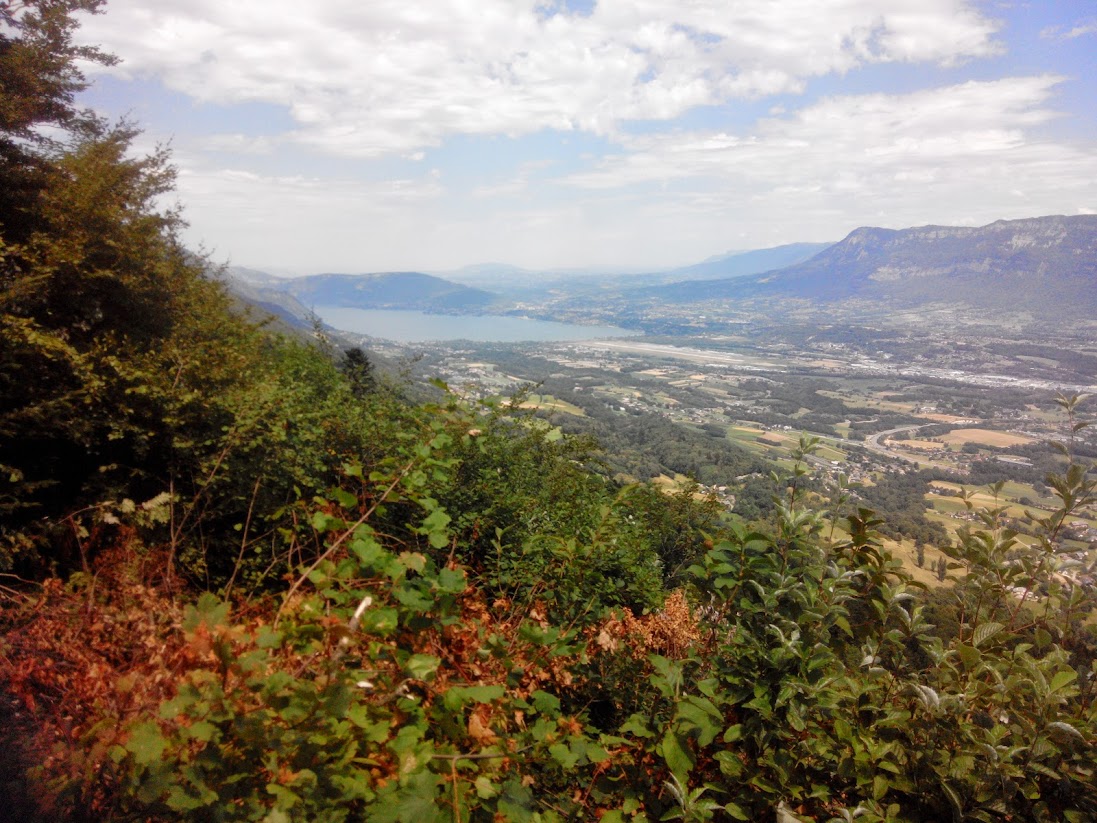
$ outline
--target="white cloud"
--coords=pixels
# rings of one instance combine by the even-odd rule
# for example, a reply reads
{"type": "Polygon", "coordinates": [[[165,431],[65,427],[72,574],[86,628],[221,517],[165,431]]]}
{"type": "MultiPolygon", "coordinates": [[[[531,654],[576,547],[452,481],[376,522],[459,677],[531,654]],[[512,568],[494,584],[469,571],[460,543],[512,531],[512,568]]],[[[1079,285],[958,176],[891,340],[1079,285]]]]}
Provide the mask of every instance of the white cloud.
{"type": "Polygon", "coordinates": [[[1068,29],[1057,26],[1048,27],[1041,31],[1040,36],[1045,39],[1056,40],[1067,40],[1089,35],[1097,34],[1097,19],[1089,19],[1078,21],[1074,26],[1068,29]]]}
{"type": "Polygon", "coordinates": [[[369,182],[345,178],[261,174],[245,170],[208,165],[201,158],[183,153],[175,156],[179,171],[175,193],[185,204],[190,225],[185,236],[192,245],[210,249],[216,258],[310,271],[332,266],[356,270],[367,248],[375,261],[396,268],[429,230],[424,231],[425,218],[444,191],[433,169],[418,177],[369,182]]]}
{"type": "Polygon", "coordinates": [[[368,157],[391,152],[406,154],[455,134],[525,134],[545,129],[582,130],[612,135],[624,120],[669,120],[697,106],[800,90],[807,79],[883,62],[931,62],[945,65],[997,53],[996,26],[968,0],[892,0],[883,7],[877,0],[743,0],[732,5],[718,0],[600,0],[589,15],[549,14],[536,0],[313,0],[307,4],[285,0],[130,0],[87,22],[83,36],[123,57],[117,71],[131,76],[151,74],[195,99],[223,103],[260,101],[287,106],[298,126],[291,139],[336,155],[368,157]]]}
{"type": "Polygon", "coordinates": [[[200,139],[198,143],[200,148],[213,152],[225,152],[237,154],[268,155],[274,150],[276,141],[268,137],[252,137],[236,133],[231,134],[220,134],[200,139]]]}
{"type": "Polygon", "coordinates": [[[1042,76],[967,83],[901,95],[878,94],[831,97],[784,116],[762,120],[750,133],[678,133],[632,138],[619,156],[604,159],[590,172],[571,175],[570,184],[596,196],[606,193],[630,194],[638,202],[654,203],[662,211],[657,221],[673,239],[682,231],[701,249],[720,250],[720,245],[701,246],[733,228],[746,232],[752,246],[803,239],[837,239],[857,225],[883,225],[898,228],[929,223],[967,224],[1052,213],[1078,213],[1097,205],[1097,152],[1092,145],[1061,144],[1036,135],[1035,128],[1057,116],[1047,105],[1060,77],[1042,76]]]}
{"type": "Polygon", "coordinates": [[[1045,105],[1060,77],[1043,76],[968,83],[902,95],[877,94],[829,97],[788,116],[761,120],[752,134],[740,135],[717,132],[684,134],[676,133],[632,138],[625,143],[628,153],[604,159],[594,171],[572,175],[569,182],[583,188],[606,188],[686,178],[750,181],[754,185],[849,188],[849,179],[894,178],[899,174],[925,179],[928,174],[962,174],[985,158],[994,163],[1011,153],[1040,148],[1040,144],[1026,137],[1026,131],[1057,116],[1045,105]]]}

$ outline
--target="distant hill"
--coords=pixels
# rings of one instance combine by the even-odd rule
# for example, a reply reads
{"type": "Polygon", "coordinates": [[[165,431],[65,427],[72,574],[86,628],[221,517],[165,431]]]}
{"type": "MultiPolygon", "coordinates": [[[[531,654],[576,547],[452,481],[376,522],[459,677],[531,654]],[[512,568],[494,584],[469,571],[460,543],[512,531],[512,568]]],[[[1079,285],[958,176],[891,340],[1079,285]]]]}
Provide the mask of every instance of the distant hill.
{"type": "Polygon", "coordinates": [[[268,314],[292,329],[311,329],[311,310],[293,296],[282,289],[283,280],[265,272],[241,267],[229,266],[224,273],[224,280],[231,294],[242,303],[258,311],[259,315],[268,314]]]}
{"type": "Polygon", "coordinates": [[[765,273],[743,277],[680,283],[667,287],[645,289],[636,296],[671,303],[687,303],[727,299],[869,304],[884,308],[910,309],[925,305],[951,304],[968,310],[1028,314],[1034,317],[1090,318],[1097,309],[1097,214],[1001,221],[979,228],[930,226],[900,230],[863,227],[804,262],[765,273]]]}
{"type": "Polygon", "coordinates": [[[267,309],[278,316],[308,317],[315,306],[328,306],[369,309],[417,310],[431,312],[477,312],[499,301],[498,295],[418,272],[393,272],[366,274],[321,274],[292,278],[279,278],[261,271],[231,266],[227,273],[230,287],[238,296],[267,309]]]}
{"type": "Polygon", "coordinates": [[[808,260],[820,252],[830,247],[832,243],[796,243],[771,248],[729,253],[710,258],[700,263],[671,270],[662,274],[664,280],[704,280],[737,277],[760,273],[794,265],[808,260]]]}
{"type": "Polygon", "coordinates": [[[412,309],[422,312],[475,312],[497,301],[495,294],[414,271],[393,271],[374,274],[313,274],[308,277],[284,281],[284,289],[306,305],[319,306],[339,306],[349,308],[389,308],[412,309]]]}
{"type": "Polygon", "coordinates": [[[427,311],[472,311],[484,309],[498,299],[491,293],[418,272],[389,272],[372,274],[321,274],[285,280],[283,288],[303,303],[313,306],[333,306],[368,309],[401,309],[427,311]]]}
{"type": "Polygon", "coordinates": [[[631,270],[619,267],[597,267],[533,270],[500,263],[487,263],[471,265],[452,271],[438,273],[447,279],[482,288],[515,301],[542,303],[563,295],[582,300],[595,299],[601,302],[615,297],[617,293],[627,289],[658,286],[685,280],[714,279],[759,273],[802,262],[832,244],[828,243],[797,243],[772,248],[726,253],[689,266],[666,270],[631,270]]]}

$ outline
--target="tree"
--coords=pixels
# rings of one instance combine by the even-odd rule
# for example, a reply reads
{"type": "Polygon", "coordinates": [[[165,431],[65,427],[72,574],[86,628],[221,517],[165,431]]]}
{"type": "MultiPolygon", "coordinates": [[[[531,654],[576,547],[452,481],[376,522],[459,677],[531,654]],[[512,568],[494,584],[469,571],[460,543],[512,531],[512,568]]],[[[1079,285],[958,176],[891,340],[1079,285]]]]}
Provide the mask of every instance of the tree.
{"type": "Polygon", "coordinates": [[[42,127],[51,127],[67,140],[90,137],[101,132],[104,124],[89,111],[76,106],[74,97],[88,85],[77,64],[78,60],[110,65],[117,59],[94,47],[74,45],[71,38],[78,25],[76,12],[99,13],[105,0],[0,0],[0,185],[0,230],[7,245],[22,240],[34,224],[33,216],[24,211],[47,182],[50,157],[56,153],[64,140],[48,136],[42,127]]]}
{"type": "Polygon", "coordinates": [[[112,62],[114,58],[71,41],[79,13],[98,13],[101,0],[0,1],[0,285],[0,514],[0,567],[25,551],[32,534],[56,528],[75,510],[115,497],[156,494],[169,466],[182,460],[203,462],[198,452],[213,445],[226,420],[219,414],[219,392],[248,373],[243,345],[248,331],[229,314],[224,289],[205,276],[209,263],[185,249],[177,236],[183,223],[177,210],[160,208],[157,198],[171,190],[175,175],[163,150],[135,159],[130,153],[137,130],[126,122],[111,126],[76,106],[74,95],[87,85],[76,61],[112,62]]]}
{"type": "Polygon", "coordinates": [[[360,398],[373,391],[376,386],[376,381],[373,371],[373,366],[363,350],[359,346],[345,349],[341,369],[350,381],[354,395],[360,398]]]}

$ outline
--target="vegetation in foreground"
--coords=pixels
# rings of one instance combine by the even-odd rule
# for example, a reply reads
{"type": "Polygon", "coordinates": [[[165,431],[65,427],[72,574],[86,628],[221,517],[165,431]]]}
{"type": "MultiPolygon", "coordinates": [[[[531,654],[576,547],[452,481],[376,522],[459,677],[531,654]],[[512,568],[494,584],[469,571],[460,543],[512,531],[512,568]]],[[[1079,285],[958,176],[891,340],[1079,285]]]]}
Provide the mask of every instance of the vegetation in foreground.
{"type": "MultiPolygon", "coordinates": [[[[1080,558],[1061,551],[1060,535],[1071,514],[1094,501],[1095,484],[1064,441],[1065,468],[1047,481],[1059,502],[1034,546],[1019,541],[992,504],[947,547],[952,585],[929,596],[880,548],[875,517],[838,499],[827,513],[805,484],[809,440],[794,451],[770,528],[751,530],[688,492],[668,497],[646,485],[618,487],[601,472],[592,442],[564,436],[518,411],[522,403],[471,407],[443,393],[434,404],[414,405],[373,375],[366,359],[274,337],[235,313],[204,264],[177,243],[178,216],[154,206],[171,181],[165,157],[131,158],[132,128],[100,124],[71,105],[83,82],[73,61],[105,57],[70,44],[74,10],[97,11],[98,0],[34,0],[0,6],[0,77],[11,94],[0,109],[0,464],[0,524],[5,602],[0,663],[12,812],[27,819],[479,821],[483,820],[1090,820],[1097,816],[1094,603],[1080,558]],[[38,128],[65,129],[67,143],[50,143],[38,128]]],[[[1078,398],[1061,398],[1073,431],[1078,398]]]]}

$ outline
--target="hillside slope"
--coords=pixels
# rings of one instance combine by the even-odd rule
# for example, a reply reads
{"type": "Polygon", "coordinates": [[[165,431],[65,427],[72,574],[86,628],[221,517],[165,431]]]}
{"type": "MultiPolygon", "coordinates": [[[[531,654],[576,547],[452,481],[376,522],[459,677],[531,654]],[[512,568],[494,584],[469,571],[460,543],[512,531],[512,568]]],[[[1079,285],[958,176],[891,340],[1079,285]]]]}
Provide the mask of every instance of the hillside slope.
{"type": "Polygon", "coordinates": [[[748,277],[676,284],[673,288],[645,290],[644,297],[657,297],[669,303],[687,303],[727,298],[811,301],[826,303],[860,301],[895,308],[915,308],[944,301],[978,311],[1026,312],[1035,317],[1089,317],[1097,307],[1097,215],[1057,216],[998,222],[979,228],[930,226],[899,230],[863,227],[801,264],[748,277]]]}
{"type": "Polygon", "coordinates": [[[319,305],[369,309],[403,309],[429,311],[474,311],[483,309],[497,300],[496,296],[488,292],[417,272],[389,272],[370,274],[321,274],[281,281],[272,285],[285,291],[306,305],[315,306],[319,305]]]}

